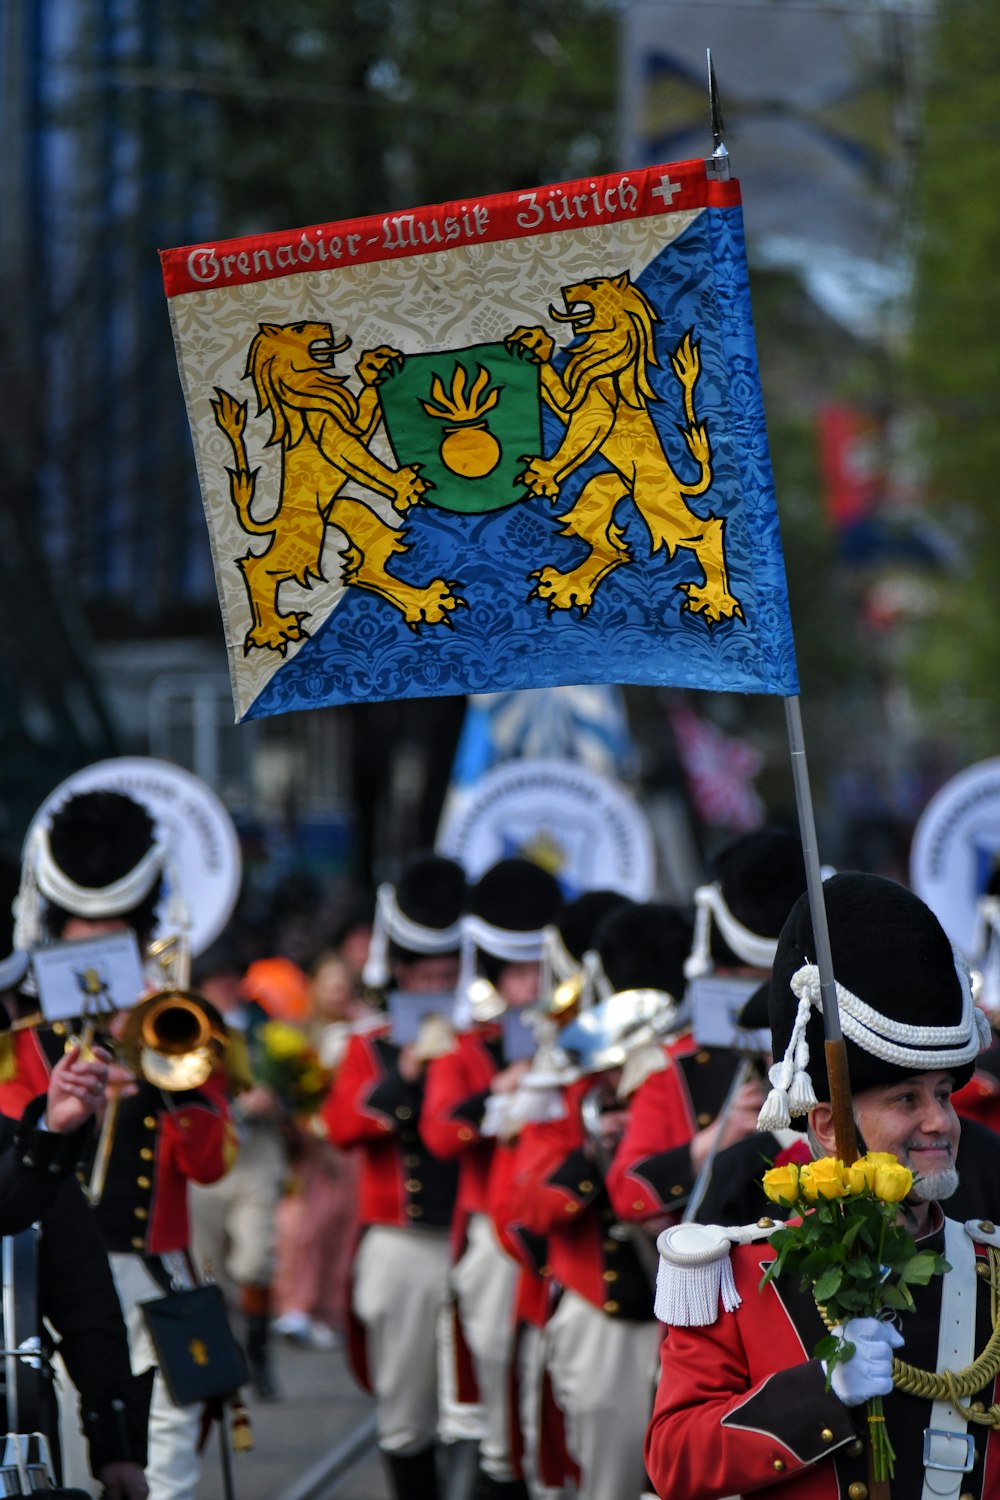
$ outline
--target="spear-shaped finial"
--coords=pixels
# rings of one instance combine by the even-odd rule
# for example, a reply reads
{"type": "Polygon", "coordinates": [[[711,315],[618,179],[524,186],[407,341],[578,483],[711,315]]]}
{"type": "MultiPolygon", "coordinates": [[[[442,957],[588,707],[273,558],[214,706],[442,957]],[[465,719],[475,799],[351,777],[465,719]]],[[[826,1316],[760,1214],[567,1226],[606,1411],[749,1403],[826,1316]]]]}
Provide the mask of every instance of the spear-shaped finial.
{"type": "Polygon", "coordinates": [[[712,159],[716,176],[720,178],[729,178],[729,154],[724,141],[725,125],[712,58],[711,50],[709,47],[706,51],[707,57],[710,107],[713,144],[712,159]]]}

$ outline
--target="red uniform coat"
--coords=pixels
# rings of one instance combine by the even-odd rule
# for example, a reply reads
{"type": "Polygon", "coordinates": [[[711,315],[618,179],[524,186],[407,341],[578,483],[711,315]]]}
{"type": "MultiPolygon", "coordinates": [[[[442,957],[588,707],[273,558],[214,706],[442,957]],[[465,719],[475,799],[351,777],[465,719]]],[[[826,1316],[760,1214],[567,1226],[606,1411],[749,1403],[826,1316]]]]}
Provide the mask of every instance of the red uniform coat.
{"type": "MultiPolygon", "coordinates": [[[[200,1089],[165,1094],[141,1079],[137,1096],[121,1099],[104,1192],[95,1212],[108,1251],[156,1255],[188,1248],[190,1238],[187,1195],[187,1182],[211,1183],[222,1177],[236,1157],[236,1139],[229,1112],[226,1079],[215,1073],[200,1089]]],[[[48,1089],[50,1058],[62,1053],[64,1038],[36,1028],[14,1035],[15,1077],[0,1084],[0,1113],[20,1115],[27,1101],[48,1089]]]]}
{"type": "Polygon", "coordinates": [[[666,1214],[680,1215],[696,1180],[690,1152],[690,1141],[697,1132],[712,1123],[721,1108],[741,1060],[738,1054],[727,1050],[698,1047],[689,1036],[669,1047],[670,1061],[668,1067],[647,1077],[630,1100],[627,1125],[608,1174],[607,1189],[616,1214],[623,1220],[639,1222],[666,1214]]]}
{"type": "MultiPolygon", "coordinates": [[[[848,1500],[851,1485],[855,1495],[866,1493],[866,1463],[860,1438],[864,1423],[864,1406],[850,1410],[825,1385],[822,1366],[808,1354],[825,1333],[810,1290],[800,1291],[796,1277],[787,1276],[759,1291],[762,1270],[774,1255],[770,1244],[734,1247],[732,1263],[742,1304],[733,1314],[721,1311],[711,1327],[670,1328],[662,1344],[660,1381],[645,1446],[647,1470],[658,1495],[675,1500],[713,1500],[751,1493],[759,1500],[848,1500]]],[[[888,1430],[896,1455],[892,1494],[902,1500],[918,1500],[923,1486],[922,1435],[930,1420],[931,1402],[895,1391],[883,1403],[888,1430]]],[[[928,1287],[913,1287],[917,1311],[900,1316],[900,1329],[906,1341],[900,1357],[922,1369],[936,1369],[941,1277],[933,1277],[928,1287]]],[[[961,1493],[977,1500],[1000,1497],[1000,1433],[972,1425],[977,1458],[972,1471],[962,1476],[961,1493]]],[[[991,1332],[989,1282],[977,1277],[976,1355],[983,1350],[991,1332]]],[[[942,1248],[941,1233],[922,1241],[927,1248],[942,1248]]],[[[988,1404],[997,1398],[990,1390],[977,1398],[988,1404]]],[[[977,1257],[987,1264],[985,1253],[977,1245],[977,1257]]]]}
{"type": "Polygon", "coordinates": [[[357,1148],[361,1159],[358,1220],[364,1225],[448,1227],[453,1219],[457,1174],[455,1165],[439,1161],[429,1150],[420,1123],[424,1086],[423,1081],[407,1082],[398,1071],[399,1047],[389,1040],[387,1027],[352,1036],[322,1111],[330,1141],[341,1148],[357,1148]]]}
{"type": "Polygon", "coordinates": [[[518,1148],[513,1213],[528,1231],[548,1236],[548,1260],[555,1283],[575,1292],[609,1316],[648,1322],[653,1316],[653,1291],[631,1243],[621,1233],[597,1163],[585,1152],[585,1137],[580,1114],[581,1099],[594,1085],[594,1078],[584,1078],[566,1088],[566,1114],[562,1119],[524,1126],[518,1148]]]}
{"type": "Polygon", "coordinates": [[[457,1161],[459,1172],[453,1247],[457,1255],[462,1248],[468,1215],[489,1213],[489,1175],[495,1142],[480,1133],[492,1079],[503,1067],[501,1028],[492,1023],[458,1035],[453,1050],[429,1063],[420,1122],[422,1134],[431,1150],[444,1160],[457,1161]]]}

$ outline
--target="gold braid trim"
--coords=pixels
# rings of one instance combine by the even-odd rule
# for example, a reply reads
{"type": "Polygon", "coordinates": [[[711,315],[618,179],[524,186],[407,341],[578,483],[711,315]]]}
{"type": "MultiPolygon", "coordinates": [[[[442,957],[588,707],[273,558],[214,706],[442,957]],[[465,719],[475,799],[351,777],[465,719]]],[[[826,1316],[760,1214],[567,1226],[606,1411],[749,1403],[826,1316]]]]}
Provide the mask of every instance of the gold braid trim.
{"type": "MultiPolygon", "coordinates": [[[[991,1246],[988,1250],[990,1273],[992,1333],[985,1347],[972,1364],[959,1371],[930,1372],[906,1363],[898,1358],[893,1359],[893,1384],[896,1389],[925,1399],[948,1401],[966,1421],[1000,1429],[1000,1403],[979,1412],[961,1402],[992,1384],[1000,1372],[1000,1252],[991,1246]]],[[[832,1328],[824,1309],[819,1309],[827,1327],[832,1328]]]]}

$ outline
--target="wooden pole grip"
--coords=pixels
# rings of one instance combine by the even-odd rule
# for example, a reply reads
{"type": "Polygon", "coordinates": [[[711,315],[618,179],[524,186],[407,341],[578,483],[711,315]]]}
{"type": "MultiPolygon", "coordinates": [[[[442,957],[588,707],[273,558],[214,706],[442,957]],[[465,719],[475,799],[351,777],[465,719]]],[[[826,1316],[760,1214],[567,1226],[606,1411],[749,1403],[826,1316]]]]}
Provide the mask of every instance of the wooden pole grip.
{"type": "Polygon", "coordinates": [[[825,1057],[830,1088],[830,1093],[837,1157],[848,1165],[858,1159],[859,1153],[853,1115],[849,1075],[845,1043],[842,1037],[836,1040],[825,1040],[825,1057]]]}

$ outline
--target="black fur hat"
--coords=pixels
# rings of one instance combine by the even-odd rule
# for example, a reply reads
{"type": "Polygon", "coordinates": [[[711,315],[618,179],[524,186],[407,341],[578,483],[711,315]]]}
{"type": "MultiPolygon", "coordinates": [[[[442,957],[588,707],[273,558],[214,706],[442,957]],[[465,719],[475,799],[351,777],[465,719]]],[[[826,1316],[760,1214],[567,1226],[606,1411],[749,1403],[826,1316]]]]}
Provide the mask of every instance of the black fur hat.
{"type": "MultiPolygon", "coordinates": [[[[537,931],[556,920],[562,900],[561,890],[554,876],[531,861],[519,856],[501,860],[485,871],[471,891],[469,906],[470,913],[484,923],[503,932],[522,933],[537,931]]],[[[477,940],[478,946],[490,952],[487,942],[477,940]]]]}
{"type": "Polygon", "coordinates": [[[768,828],[741,836],[720,850],[713,863],[714,881],[694,892],[697,914],[695,943],[688,965],[689,978],[717,969],[744,966],[769,969],[778,936],[790,910],[807,885],[804,861],[799,838],[779,828],[768,828]]]}
{"type": "MultiPolygon", "coordinates": [[[[99,892],[132,874],[155,848],[155,826],[145,806],[124,793],[102,790],[75,794],[53,813],[47,837],[52,863],[71,884],[88,893],[99,892]]],[[[156,909],[162,893],[162,876],[159,863],[151,864],[145,890],[127,910],[120,910],[120,903],[102,915],[117,917],[133,928],[142,941],[152,935],[156,922],[156,909]]],[[[45,924],[50,936],[58,938],[72,915],[98,919],[102,916],[90,901],[78,910],[69,893],[58,897],[47,891],[44,866],[37,870],[38,886],[46,901],[45,924]]]]}
{"type": "MultiPolygon", "coordinates": [[[[921,1071],[949,1070],[958,1088],[971,1077],[976,1056],[988,1035],[988,1024],[972,1002],[968,971],[933,913],[915,894],[896,882],[871,874],[841,873],[825,881],[823,888],[852,1091],[856,1092],[901,1080],[921,1071]]],[[[765,1107],[763,1128],[774,1128],[765,1114],[773,1106],[780,1115],[783,1095],[793,1114],[804,1113],[810,1078],[816,1101],[830,1100],[816,954],[808,897],[799,898],[781,932],[771,977],[769,1007],[775,1062],[770,1074],[775,1088],[765,1107]],[[803,1036],[809,1049],[805,1065],[800,1046],[803,1036]]]]}
{"type": "Polygon", "coordinates": [[[564,901],[556,915],[554,924],[568,956],[578,964],[582,961],[584,954],[596,946],[595,935],[602,922],[614,911],[630,904],[629,899],[619,892],[608,889],[594,889],[582,893],[571,900],[564,901]]]}
{"type": "Polygon", "coordinates": [[[378,890],[371,941],[363,975],[366,984],[378,989],[389,981],[389,960],[404,962],[432,955],[458,954],[461,944],[460,922],[466,901],[467,885],[464,871],[458,863],[444,856],[429,855],[415,858],[406,868],[394,887],[384,883],[378,890]]]}
{"type": "Polygon", "coordinates": [[[678,1003],[683,999],[686,986],[684,965],[691,946],[692,924],[690,917],[678,909],[663,903],[629,903],[611,911],[598,928],[595,941],[606,976],[615,992],[645,988],[661,990],[671,995],[678,1003]]]}

